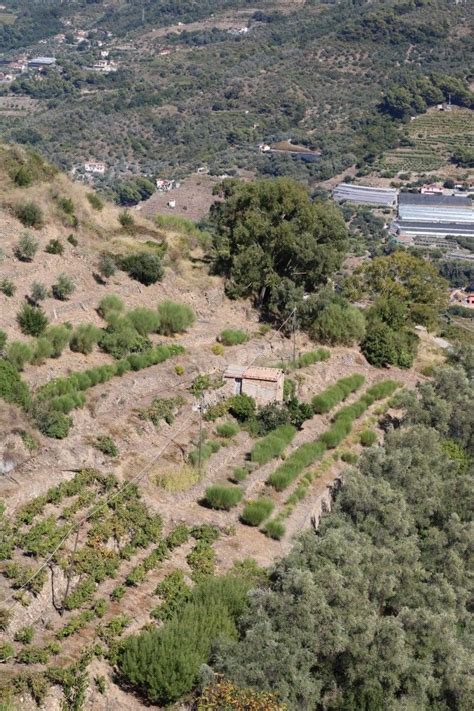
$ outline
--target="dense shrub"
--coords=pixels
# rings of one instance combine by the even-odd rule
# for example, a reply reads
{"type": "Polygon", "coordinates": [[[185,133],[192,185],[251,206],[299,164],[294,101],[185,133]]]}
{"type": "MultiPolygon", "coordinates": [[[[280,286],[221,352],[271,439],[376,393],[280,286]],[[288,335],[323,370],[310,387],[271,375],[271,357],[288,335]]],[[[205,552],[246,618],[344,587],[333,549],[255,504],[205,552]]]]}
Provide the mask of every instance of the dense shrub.
{"type": "Polygon", "coordinates": [[[260,526],[270,515],[274,508],[274,504],[270,498],[262,497],[254,501],[251,501],[246,504],[240,518],[242,522],[250,526],[260,526]]]}
{"type": "Polygon", "coordinates": [[[343,378],[337,381],[334,385],[330,386],[323,392],[312,399],[312,406],[315,413],[319,414],[328,412],[334,407],[348,397],[347,396],[362,386],[365,380],[364,376],[356,374],[347,378],[343,378]]]}
{"type": "Polygon", "coordinates": [[[271,538],[276,540],[280,540],[284,536],[285,532],[285,528],[282,522],[278,520],[270,520],[265,526],[263,530],[266,535],[271,538]]]}
{"type": "Polygon", "coordinates": [[[234,422],[226,422],[216,426],[216,431],[217,435],[224,438],[231,438],[235,436],[239,431],[239,426],[234,422]]]}
{"type": "Polygon", "coordinates": [[[97,311],[100,316],[106,320],[113,314],[118,314],[122,312],[124,308],[123,302],[118,295],[110,294],[101,299],[97,311]]]}
{"type": "Polygon", "coordinates": [[[2,353],[6,344],[7,340],[7,336],[6,332],[0,329],[0,354],[2,353]]]}
{"type": "Polygon", "coordinates": [[[117,445],[111,437],[106,435],[102,435],[97,438],[94,444],[95,448],[107,456],[114,458],[118,457],[119,451],[117,445]]]}
{"type": "Polygon", "coordinates": [[[298,368],[306,367],[315,363],[328,360],[330,357],[330,351],[323,348],[321,348],[314,351],[310,351],[303,354],[299,357],[296,364],[298,368]]]}
{"type": "Polygon", "coordinates": [[[193,310],[188,305],[173,302],[169,300],[165,300],[158,305],[158,312],[160,324],[159,328],[159,332],[163,335],[169,336],[186,331],[195,321],[195,316],[193,310]]]}
{"type": "Polygon", "coordinates": [[[63,350],[69,342],[71,335],[71,329],[64,325],[58,325],[54,326],[49,326],[45,334],[45,336],[51,344],[52,350],[51,356],[56,359],[61,355],[63,350]]]}
{"type": "Polygon", "coordinates": [[[377,437],[376,433],[372,430],[365,430],[360,433],[360,441],[361,445],[365,447],[369,447],[373,445],[377,441],[377,437]]]}
{"type": "Polygon", "coordinates": [[[176,612],[161,628],[148,629],[125,639],[120,648],[118,659],[118,670],[122,679],[153,704],[165,705],[175,701],[191,690],[196,683],[199,670],[209,659],[212,646],[216,640],[235,636],[235,621],[245,608],[249,583],[241,578],[227,576],[222,578],[210,578],[197,584],[192,590],[190,599],[183,595],[181,608],[178,604],[176,612]]]}
{"type": "Polygon", "coordinates": [[[232,475],[228,478],[232,481],[236,483],[239,483],[243,481],[247,478],[249,474],[249,470],[247,468],[241,467],[236,467],[233,471],[232,475]]]}
{"type": "Polygon", "coordinates": [[[8,297],[12,297],[16,290],[16,286],[13,281],[7,278],[3,278],[5,279],[0,280],[0,292],[8,297]]]}
{"type": "Polygon", "coordinates": [[[19,642],[23,644],[30,644],[33,639],[35,632],[33,626],[24,626],[17,631],[14,636],[15,641],[19,642]]]}
{"type": "Polygon", "coordinates": [[[42,308],[25,303],[17,315],[17,321],[23,334],[39,337],[44,332],[48,324],[48,319],[42,308]]]}
{"type": "Polygon", "coordinates": [[[114,275],[116,271],[116,263],[114,259],[110,254],[104,253],[99,257],[98,268],[99,273],[103,278],[108,279],[114,275]]]}
{"type": "Polygon", "coordinates": [[[292,441],[296,433],[296,429],[293,425],[285,424],[278,427],[255,444],[251,451],[250,456],[251,460],[261,465],[265,464],[273,459],[282,455],[285,449],[292,441]]]}
{"type": "Polygon", "coordinates": [[[24,233],[20,238],[18,243],[15,248],[15,256],[21,261],[27,262],[31,262],[36,254],[39,247],[39,243],[33,236],[28,233],[24,233]]]}
{"type": "Polygon", "coordinates": [[[10,341],[7,345],[5,351],[5,358],[19,371],[23,370],[27,362],[29,362],[32,356],[32,351],[29,345],[24,342],[16,341],[10,341]]]}
{"type": "Polygon", "coordinates": [[[207,488],[205,492],[205,503],[211,508],[224,510],[228,511],[239,503],[243,496],[243,491],[237,487],[225,485],[214,485],[207,488]]]}
{"type": "Polygon", "coordinates": [[[249,340],[249,336],[246,331],[235,329],[226,329],[221,332],[218,339],[224,346],[230,346],[237,345],[245,343],[249,340]]]}
{"type": "Polygon", "coordinates": [[[104,205],[102,200],[94,193],[88,193],[87,192],[86,197],[90,204],[95,210],[100,211],[102,210],[104,205]]]}
{"type": "Polygon", "coordinates": [[[51,239],[48,243],[45,248],[45,252],[49,254],[58,255],[62,255],[64,252],[64,246],[59,239],[51,239]]]}
{"type": "Polygon", "coordinates": [[[39,230],[43,225],[43,213],[40,207],[35,202],[28,202],[26,203],[17,205],[15,208],[15,214],[25,227],[33,227],[39,230]]]}
{"type": "Polygon", "coordinates": [[[31,185],[33,179],[33,175],[30,169],[26,165],[22,165],[14,175],[13,178],[14,183],[19,187],[27,187],[31,185]]]}
{"type": "Polygon", "coordinates": [[[52,293],[55,298],[59,300],[67,300],[70,295],[75,291],[75,286],[72,280],[65,274],[60,274],[56,283],[52,287],[52,293]]]}
{"type": "Polygon", "coordinates": [[[244,422],[255,415],[256,409],[256,404],[253,398],[245,394],[239,394],[241,395],[236,395],[231,398],[229,404],[229,411],[237,420],[244,422]]]}
{"type": "Polygon", "coordinates": [[[121,259],[121,268],[128,273],[131,278],[147,286],[160,281],[163,275],[163,268],[160,258],[155,254],[147,252],[140,252],[121,259]]]}
{"type": "Polygon", "coordinates": [[[31,363],[37,365],[44,363],[44,361],[52,356],[53,352],[53,348],[51,342],[44,336],[37,339],[34,345],[33,349],[33,353],[31,359],[31,363]]]}
{"type": "Polygon", "coordinates": [[[24,408],[28,406],[30,398],[28,387],[21,379],[15,366],[10,362],[0,358],[0,398],[10,403],[19,405],[24,408]]]}
{"type": "Polygon", "coordinates": [[[47,290],[44,284],[38,282],[34,282],[31,289],[31,300],[37,305],[42,301],[46,299],[48,294],[47,290]]]}
{"type": "Polygon", "coordinates": [[[91,324],[81,324],[76,327],[71,335],[70,342],[70,347],[72,351],[90,355],[95,345],[99,342],[103,334],[101,329],[91,324]]]}
{"type": "Polygon", "coordinates": [[[309,330],[310,337],[315,341],[331,345],[344,345],[348,346],[361,342],[365,334],[365,318],[362,312],[355,307],[348,304],[335,302],[337,303],[329,303],[318,315],[309,330]]]}
{"type": "Polygon", "coordinates": [[[69,234],[67,238],[68,243],[69,243],[74,247],[78,246],[78,241],[76,237],[72,234],[69,234]]]}
{"type": "MultiPolygon", "coordinates": [[[[116,328],[109,326],[100,339],[100,347],[115,358],[119,359],[132,353],[143,353],[151,348],[151,343],[147,337],[140,335],[126,319],[122,319],[116,328]]],[[[140,367],[148,367],[145,365],[136,367],[136,364],[147,361],[144,358],[142,361],[137,359],[129,361],[133,369],[140,369],[140,367]]]]}
{"type": "Polygon", "coordinates": [[[134,219],[132,215],[128,210],[125,210],[119,214],[119,222],[123,228],[129,228],[133,226],[134,224],[134,219]]]}
{"type": "Polygon", "coordinates": [[[72,419],[68,416],[61,412],[53,410],[44,410],[36,413],[35,420],[38,428],[42,434],[51,438],[62,439],[68,436],[72,423],[72,419]]]}
{"type": "Polygon", "coordinates": [[[144,336],[150,333],[154,333],[158,331],[160,326],[160,318],[157,312],[145,307],[139,307],[133,310],[132,310],[127,313],[127,318],[135,329],[140,335],[144,336]]]}

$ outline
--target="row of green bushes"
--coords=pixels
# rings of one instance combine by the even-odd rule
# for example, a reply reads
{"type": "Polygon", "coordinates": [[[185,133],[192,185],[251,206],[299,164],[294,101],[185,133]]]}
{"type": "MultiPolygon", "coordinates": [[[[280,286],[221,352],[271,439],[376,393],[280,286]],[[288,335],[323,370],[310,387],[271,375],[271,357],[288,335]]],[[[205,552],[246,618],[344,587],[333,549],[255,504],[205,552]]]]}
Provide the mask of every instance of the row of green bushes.
{"type": "Polygon", "coordinates": [[[324,348],[321,348],[314,351],[310,351],[303,354],[297,359],[296,364],[296,368],[302,368],[314,364],[318,362],[327,361],[330,357],[330,351],[324,348]]]}
{"type": "Polygon", "coordinates": [[[255,444],[250,453],[250,457],[251,461],[256,462],[260,465],[264,465],[274,458],[281,456],[285,449],[292,441],[296,433],[296,427],[290,424],[285,424],[278,427],[260,440],[255,444]]]}
{"type": "Polygon", "coordinates": [[[364,375],[355,374],[346,378],[342,378],[312,399],[312,405],[313,409],[316,414],[322,414],[328,412],[341,402],[345,400],[350,394],[360,388],[365,381],[364,375]]]}
{"type": "Polygon", "coordinates": [[[332,449],[338,446],[351,430],[354,422],[359,417],[377,400],[387,397],[393,393],[398,386],[396,382],[387,380],[370,387],[362,397],[353,404],[342,408],[336,415],[330,428],[316,440],[302,445],[289,456],[270,476],[267,483],[279,491],[288,487],[299,475],[305,468],[309,466],[322,456],[327,449],[332,449]]]}
{"type": "Polygon", "coordinates": [[[236,486],[224,485],[217,484],[207,488],[205,492],[204,504],[213,509],[224,510],[228,511],[239,503],[243,496],[243,490],[236,486]]]}
{"type": "Polygon", "coordinates": [[[274,509],[274,502],[269,498],[263,496],[256,500],[247,502],[244,508],[240,518],[242,522],[250,526],[260,526],[264,520],[268,518],[274,509]]]}

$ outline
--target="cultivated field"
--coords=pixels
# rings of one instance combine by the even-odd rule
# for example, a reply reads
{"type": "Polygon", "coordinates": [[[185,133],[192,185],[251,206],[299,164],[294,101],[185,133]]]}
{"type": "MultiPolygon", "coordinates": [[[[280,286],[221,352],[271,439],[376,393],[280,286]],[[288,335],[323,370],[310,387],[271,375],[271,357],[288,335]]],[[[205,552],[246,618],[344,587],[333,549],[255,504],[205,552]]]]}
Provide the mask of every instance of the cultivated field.
{"type": "MultiPolygon", "coordinates": [[[[449,163],[450,157],[459,148],[472,148],[474,144],[474,112],[468,109],[461,109],[453,106],[451,111],[439,111],[433,108],[426,113],[413,118],[408,128],[409,137],[414,142],[414,146],[398,148],[386,154],[381,164],[381,169],[388,169],[400,172],[423,172],[439,170],[449,163]]],[[[457,172],[454,166],[447,171],[453,174],[457,172]]]]}

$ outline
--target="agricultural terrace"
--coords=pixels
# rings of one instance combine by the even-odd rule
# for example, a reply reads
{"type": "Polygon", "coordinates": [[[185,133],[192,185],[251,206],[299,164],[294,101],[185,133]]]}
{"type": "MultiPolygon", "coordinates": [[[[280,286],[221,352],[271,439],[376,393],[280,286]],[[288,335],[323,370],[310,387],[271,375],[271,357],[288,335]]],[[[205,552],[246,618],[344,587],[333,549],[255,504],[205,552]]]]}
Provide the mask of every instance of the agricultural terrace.
{"type": "Polygon", "coordinates": [[[443,168],[450,160],[452,155],[458,150],[473,149],[474,143],[474,114],[472,110],[453,107],[451,111],[440,111],[436,109],[430,109],[427,113],[414,117],[408,125],[408,135],[413,145],[398,148],[386,153],[379,166],[381,170],[390,170],[398,172],[418,172],[433,171],[443,168]]]}

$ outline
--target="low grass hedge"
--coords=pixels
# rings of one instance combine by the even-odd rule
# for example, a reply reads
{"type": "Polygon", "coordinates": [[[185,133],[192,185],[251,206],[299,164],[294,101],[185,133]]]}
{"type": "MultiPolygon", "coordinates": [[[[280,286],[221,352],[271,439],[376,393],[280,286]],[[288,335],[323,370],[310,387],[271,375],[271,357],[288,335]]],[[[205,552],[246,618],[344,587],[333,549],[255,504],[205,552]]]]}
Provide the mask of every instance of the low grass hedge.
{"type": "Polygon", "coordinates": [[[224,329],[220,334],[218,338],[219,342],[226,346],[232,346],[241,344],[246,343],[249,339],[249,335],[245,331],[237,329],[224,329]]]}
{"type": "Polygon", "coordinates": [[[363,447],[369,447],[373,445],[377,441],[377,437],[376,433],[372,430],[365,430],[360,433],[360,442],[363,447]]]}
{"type": "Polygon", "coordinates": [[[264,465],[274,458],[281,456],[286,447],[292,442],[297,430],[293,425],[286,424],[278,427],[260,440],[255,444],[250,453],[250,459],[260,465],[264,465]]]}
{"type": "Polygon", "coordinates": [[[280,540],[284,536],[285,532],[285,527],[281,521],[277,520],[271,520],[264,526],[263,532],[269,537],[276,540],[280,540]]]}
{"type": "Polygon", "coordinates": [[[394,381],[387,380],[372,386],[354,403],[341,409],[335,416],[331,427],[316,440],[302,445],[289,456],[270,476],[266,482],[279,491],[281,491],[290,485],[304,469],[322,457],[327,449],[335,449],[351,431],[354,421],[360,417],[375,401],[389,397],[397,388],[399,384],[394,381]]]}
{"type": "Polygon", "coordinates": [[[239,488],[235,486],[223,485],[214,485],[207,488],[205,492],[205,497],[204,501],[210,508],[228,511],[239,503],[243,496],[243,491],[239,488]]]}
{"type": "Polygon", "coordinates": [[[364,375],[356,374],[339,380],[334,384],[312,399],[312,405],[313,409],[316,414],[322,414],[328,412],[341,402],[345,400],[351,393],[359,389],[365,381],[364,375]]]}
{"type": "Polygon", "coordinates": [[[230,439],[236,435],[240,430],[239,426],[234,422],[225,422],[216,426],[216,432],[218,436],[228,439],[230,439]]]}
{"type": "Polygon", "coordinates": [[[304,469],[322,457],[326,450],[326,446],[321,440],[316,440],[311,442],[303,444],[290,455],[269,477],[268,483],[277,490],[282,491],[294,481],[304,469]]]}
{"type": "Polygon", "coordinates": [[[267,497],[262,497],[254,501],[249,501],[245,506],[241,516],[240,520],[247,525],[256,527],[261,525],[270,515],[274,508],[274,504],[272,500],[267,497]]]}
{"type": "Polygon", "coordinates": [[[300,368],[308,366],[318,362],[327,361],[330,357],[330,351],[323,348],[321,348],[314,351],[310,351],[303,354],[298,358],[296,364],[297,368],[300,368]]]}

